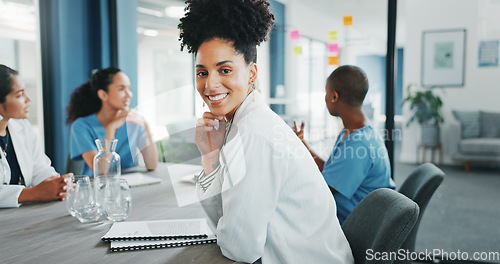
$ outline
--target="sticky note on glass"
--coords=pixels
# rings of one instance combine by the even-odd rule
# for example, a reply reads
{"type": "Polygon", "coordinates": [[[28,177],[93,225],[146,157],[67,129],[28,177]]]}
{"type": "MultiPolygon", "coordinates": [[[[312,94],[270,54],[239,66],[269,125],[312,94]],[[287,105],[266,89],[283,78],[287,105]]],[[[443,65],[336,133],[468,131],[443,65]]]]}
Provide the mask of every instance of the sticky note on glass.
{"type": "Polygon", "coordinates": [[[328,58],[328,64],[330,65],[334,65],[338,66],[339,64],[339,57],[337,56],[331,56],[329,57],[328,58]]]}
{"type": "Polygon", "coordinates": [[[335,54],[338,54],[339,52],[339,48],[338,43],[330,43],[326,44],[328,45],[328,52],[335,54]]]}
{"type": "Polygon", "coordinates": [[[302,47],[300,46],[295,46],[293,49],[294,56],[295,55],[301,55],[302,53],[302,47]]]}
{"type": "Polygon", "coordinates": [[[346,26],[352,26],[353,24],[353,16],[343,16],[343,25],[346,26]]]}
{"type": "Polygon", "coordinates": [[[299,40],[300,38],[300,34],[299,30],[292,30],[290,33],[290,40],[295,41],[295,40],[299,40]]]}
{"type": "Polygon", "coordinates": [[[328,34],[328,40],[337,40],[338,38],[337,31],[329,31],[328,34]]]}

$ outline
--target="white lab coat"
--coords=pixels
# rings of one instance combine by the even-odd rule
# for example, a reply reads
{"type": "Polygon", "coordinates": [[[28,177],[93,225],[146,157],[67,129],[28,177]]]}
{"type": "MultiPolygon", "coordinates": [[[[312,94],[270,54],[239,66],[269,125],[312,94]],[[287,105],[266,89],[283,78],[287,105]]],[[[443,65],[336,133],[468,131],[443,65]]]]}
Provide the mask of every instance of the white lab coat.
{"type": "Polygon", "coordinates": [[[214,180],[205,192],[198,183],[198,193],[207,214],[216,225],[217,242],[226,257],[238,261],[251,263],[261,259],[261,263],[354,263],[352,252],[336,217],[336,207],[334,199],[310,153],[286,123],[267,106],[259,93],[253,91],[236,112],[225,146],[221,150],[220,160],[221,167],[216,173],[214,180]]]}
{"type": "MultiPolygon", "coordinates": [[[[25,181],[26,186],[35,186],[51,176],[57,175],[57,173],[51,165],[51,161],[44,153],[38,141],[37,136],[28,120],[24,119],[11,119],[7,122],[10,135],[21,171],[25,181]]],[[[19,207],[18,198],[21,192],[25,186],[19,185],[9,185],[11,177],[10,168],[6,159],[3,154],[3,151],[0,151],[0,179],[2,183],[0,186],[0,208],[11,207],[19,207]]]]}

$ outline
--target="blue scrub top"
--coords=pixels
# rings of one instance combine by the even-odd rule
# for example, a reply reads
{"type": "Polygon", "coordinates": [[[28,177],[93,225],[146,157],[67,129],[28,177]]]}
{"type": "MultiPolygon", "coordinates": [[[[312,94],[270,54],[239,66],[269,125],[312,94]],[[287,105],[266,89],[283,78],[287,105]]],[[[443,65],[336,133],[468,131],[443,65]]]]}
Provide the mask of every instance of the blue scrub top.
{"type": "MultiPolygon", "coordinates": [[[[82,154],[88,151],[98,150],[94,140],[98,139],[104,139],[105,135],[105,129],[97,118],[96,114],[92,114],[87,116],[76,119],[71,125],[70,140],[70,158],[73,160],[82,160],[83,166],[81,174],[93,177],[93,170],[83,161],[82,154]]],[[[142,148],[146,147],[146,135],[144,127],[131,122],[126,122],[123,126],[117,129],[115,137],[118,140],[116,150],[120,157],[122,170],[125,169],[136,166],[134,159],[142,148]]]]}
{"type": "Polygon", "coordinates": [[[374,129],[370,126],[366,126],[355,131],[342,141],[346,130],[344,128],[338,137],[333,150],[330,156],[324,165],[322,173],[328,185],[338,191],[334,196],[337,207],[337,216],[341,224],[359,202],[367,195],[371,192],[379,188],[388,188],[395,189],[395,184],[391,177],[390,164],[386,147],[383,142],[374,129]]]}

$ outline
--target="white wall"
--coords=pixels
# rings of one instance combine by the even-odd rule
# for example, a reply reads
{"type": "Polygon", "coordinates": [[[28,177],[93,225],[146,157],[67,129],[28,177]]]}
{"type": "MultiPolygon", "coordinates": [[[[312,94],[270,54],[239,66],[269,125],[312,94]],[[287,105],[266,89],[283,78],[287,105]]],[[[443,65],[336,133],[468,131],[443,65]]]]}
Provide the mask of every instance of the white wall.
{"type": "MultiPolygon", "coordinates": [[[[451,155],[455,145],[450,136],[457,132],[451,130],[456,128],[457,122],[452,115],[452,110],[456,109],[463,110],[484,110],[500,112],[499,102],[500,96],[500,72],[499,67],[478,67],[478,46],[480,40],[500,40],[500,2],[489,0],[406,0],[406,36],[404,56],[403,88],[410,83],[420,83],[421,77],[421,54],[422,32],[428,30],[463,28],[467,30],[466,37],[465,82],[464,87],[448,87],[435,91],[442,96],[444,106],[443,111],[445,122],[441,129],[441,140],[443,145],[444,155],[443,159],[444,163],[452,163],[451,155]]],[[[420,128],[414,123],[409,128],[403,127],[402,153],[400,160],[406,162],[415,162],[417,145],[420,137],[420,128]]],[[[409,115],[408,108],[404,108],[403,113],[406,119],[409,115]]]]}

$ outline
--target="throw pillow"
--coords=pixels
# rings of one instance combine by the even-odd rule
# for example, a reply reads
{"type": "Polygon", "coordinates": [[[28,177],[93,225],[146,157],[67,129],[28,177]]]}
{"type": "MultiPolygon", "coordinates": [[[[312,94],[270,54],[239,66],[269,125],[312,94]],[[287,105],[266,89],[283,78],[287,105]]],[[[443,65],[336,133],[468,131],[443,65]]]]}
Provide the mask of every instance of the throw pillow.
{"type": "Polygon", "coordinates": [[[463,139],[472,138],[478,138],[480,135],[480,112],[478,111],[459,111],[455,110],[454,109],[453,114],[458,121],[460,122],[461,126],[461,135],[463,139]]]}
{"type": "Polygon", "coordinates": [[[480,137],[485,138],[496,138],[500,137],[500,113],[496,113],[488,112],[481,111],[480,120],[480,137]]]}

